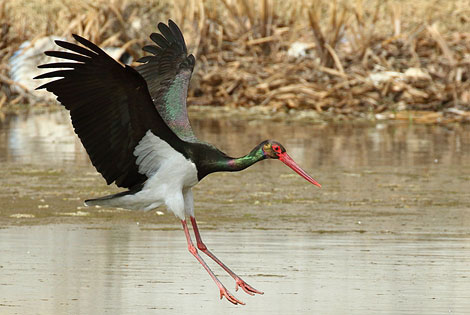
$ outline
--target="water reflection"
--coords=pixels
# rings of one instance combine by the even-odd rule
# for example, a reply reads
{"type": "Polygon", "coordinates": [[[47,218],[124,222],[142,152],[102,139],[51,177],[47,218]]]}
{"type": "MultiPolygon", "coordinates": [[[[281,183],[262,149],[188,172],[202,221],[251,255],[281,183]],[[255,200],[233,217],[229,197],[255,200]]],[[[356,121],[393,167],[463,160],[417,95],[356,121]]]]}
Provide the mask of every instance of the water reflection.
{"type": "Polygon", "coordinates": [[[57,163],[61,164],[65,161],[76,160],[81,161],[86,160],[85,152],[81,144],[75,135],[71,126],[69,117],[67,112],[59,112],[36,114],[14,115],[7,115],[0,123],[0,161],[4,161],[18,163],[28,163],[39,164],[48,163],[52,164],[57,163]]]}
{"type": "MultiPolygon", "coordinates": [[[[470,164],[470,125],[437,126],[417,125],[399,123],[360,125],[343,124],[339,125],[306,125],[285,124],[278,122],[246,122],[238,120],[209,120],[192,120],[193,127],[199,138],[215,144],[231,155],[238,156],[248,153],[256,144],[268,138],[277,140],[285,145],[291,155],[308,167],[313,168],[324,166],[342,167],[346,168],[364,166],[418,166],[438,164],[445,165],[470,164]]],[[[9,115],[0,124],[0,160],[13,162],[30,163],[74,161],[83,162],[86,158],[86,154],[71,127],[68,114],[62,110],[57,112],[23,116],[9,115]]]]}
{"type": "Polygon", "coordinates": [[[382,165],[391,166],[420,166],[438,163],[446,165],[470,163],[470,125],[438,126],[416,125],[399,123],[360,125],[345,124],[337,125],[306,125],[284,124],[277,122],[253,122],[248,124],[242,121],[218,120],[211,121],[195,121],[193,124],[201,137],[218,145],[227,151],[234,152],[239,155],[246,153],[254,144],[269,137],[282,142],[293,156],[310,167],[329,166],[343,167],[376,166],[382,165]]]}

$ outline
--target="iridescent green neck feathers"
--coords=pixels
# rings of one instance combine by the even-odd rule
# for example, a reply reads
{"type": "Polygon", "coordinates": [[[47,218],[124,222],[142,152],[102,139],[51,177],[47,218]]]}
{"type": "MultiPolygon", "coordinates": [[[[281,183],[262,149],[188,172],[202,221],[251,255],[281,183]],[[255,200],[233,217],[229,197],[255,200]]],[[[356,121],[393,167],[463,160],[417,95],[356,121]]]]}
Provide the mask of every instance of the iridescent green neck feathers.
{"type": "Polygon", "coordinates": [[[266,156],[263,150],[263,143],[261,143],[261,144],[257,146],[248,154],[244,156],[237,158],[230,158],[227,160],[222,162],[227,164],[228,171],[237,171],[242,170],[266,158],[266,156]]]}

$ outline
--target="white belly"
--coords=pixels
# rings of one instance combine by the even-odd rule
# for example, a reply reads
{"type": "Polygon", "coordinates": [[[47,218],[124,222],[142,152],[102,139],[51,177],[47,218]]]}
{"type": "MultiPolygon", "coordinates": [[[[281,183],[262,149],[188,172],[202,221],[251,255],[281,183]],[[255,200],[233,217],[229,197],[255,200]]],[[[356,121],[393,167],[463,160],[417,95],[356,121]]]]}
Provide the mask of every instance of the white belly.
{"type": "Polygon", "coordinates": [[[150,177],[144,185],[143,189],[135,194],[122,197],[126,202],[134,203],[133,209],[141,209],[147,211],[155,208],[163,204],[177,216],[183,219],[185,215],[185,207],[183,191],[189,189],[197,184],[197,171],[194,164],[182,156],[184,160],[174,159],[166,161],[155,174],[150,177]]]}
{"type": "Polygon", "coordinates": [[[106,205],[138,210],[143,210],[147,211],[156,208],[164,203],[171,212],[183,220],[186,212],[192,213],[192,195],[189,197],[190,188],[198,183],[196,164],[185,158],[182,154],[175,150],[167,143],[155,135],[149,130],[136,147],[133,154],[137,157],[137,163],[139,167],[139,172],[146,175],[148,179],[141,190],[135,193],[107,200],[106,205]],[[185,195],[187,205],[185,206],[185,195]]]}

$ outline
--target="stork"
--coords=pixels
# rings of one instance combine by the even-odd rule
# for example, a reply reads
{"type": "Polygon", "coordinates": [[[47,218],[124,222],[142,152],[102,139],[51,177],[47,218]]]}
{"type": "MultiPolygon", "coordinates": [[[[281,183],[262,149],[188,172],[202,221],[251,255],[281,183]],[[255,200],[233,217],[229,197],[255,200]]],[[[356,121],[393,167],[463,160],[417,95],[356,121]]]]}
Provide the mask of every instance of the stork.
{"type": "Polygon", "coordinates": [[[34,79],[58,78],[38,87],[56,95],[59,102],[69,111],[74,129],[87,152],[93,165],[108,183],[128,189],[119,193],[85,201],[87,206],[98,205],[148,211],[163,204],[181,220],[189,251],[207,271],[220,290],[220,298],[224,297],[233,304],[245,304],[226,289],[199,254],[198,249],[219,264],[236,281],[236,291],[240,286],[248,295],[264,294],[244,281],[213,254],[202,240],[195,217],[192,187],[209,174],[224,171],[240,171],[264,159],[277,159],[284,163],[312,184],[321,187],[316,181],[296,164],[279,142],[266,140],[257,145],[247,155],[237,158],[231,157],[210,144],[197,139],[192,130],[188,116],[186,102],[189,83],[195,63],[195,56],[189,54],[181,31],[173,21],[169,20],[168,25],[158,23],[159,33],[152,33],[150,37],[156,45],[143,46],[143,50],[152,54],[139,59],[142,64],[134,68],[128,65],[121,65],[93,43],[73,33],[74,39],[83,46],[60,40],[55,41],[57,45],[69,51],[45,51],[46,56],[59,58],[66,61],[41,65],[40,68],[57,69],[38,76],[34,79]],[[187,223],[189,217],[196,240],[196,247],[192,242],[187,223]]]}

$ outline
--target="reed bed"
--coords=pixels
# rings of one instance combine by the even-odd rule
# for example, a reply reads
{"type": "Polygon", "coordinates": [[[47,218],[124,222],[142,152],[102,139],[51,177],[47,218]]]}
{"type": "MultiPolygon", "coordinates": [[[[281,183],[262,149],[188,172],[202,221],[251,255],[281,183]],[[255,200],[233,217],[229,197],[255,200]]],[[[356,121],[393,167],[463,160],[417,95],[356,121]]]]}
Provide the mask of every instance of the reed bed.
{"type": "Polygon", "coordinates": [[[8,59],[23,41],[36,39],[49,34],[70,37],[71,32],[82,35],[101,45],[124,46],[135,59],[143,55],[140,47],[149,42],[148,35],[156,30],[156,23],[172,18],[182,28],[190,51],[196,55],[197,62],[189,95],[189,104],[237,107],[261,106],[273,111],[312,109],[326,116],[345,119],[355,116],[383,119],[415,119],[422,122],[470,121],[470,8],[467,1],[457,0],[440,1],[434,0],[401,1],[371,0],[342,1],[338,0],[261,0],[208,0],[144,1],[138,0],[116,1],[95,0],[77,1],[18,0],[14,1],[0,0],[0,105],[33,102],[27,91],[13,92],[11,88],[15,83],[8,78],[8,59]]]}

